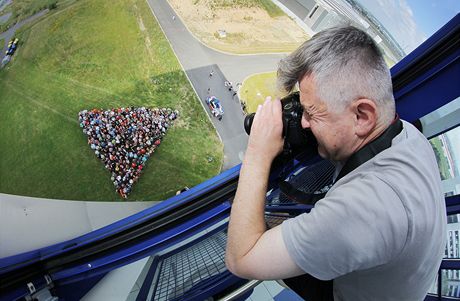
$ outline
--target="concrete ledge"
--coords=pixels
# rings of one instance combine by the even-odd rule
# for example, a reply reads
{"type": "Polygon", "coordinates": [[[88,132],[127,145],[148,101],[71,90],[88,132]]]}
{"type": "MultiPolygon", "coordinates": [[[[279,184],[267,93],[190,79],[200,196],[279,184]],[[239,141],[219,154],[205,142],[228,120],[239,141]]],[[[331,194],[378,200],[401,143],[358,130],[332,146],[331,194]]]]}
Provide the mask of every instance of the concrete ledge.
{"type": "Polygon", "coordinates": [[[10,256],[48,246],[53,244],[72,239],[105,226],[141,211],[159,202],[96,202],[74,201],[44,199],[4,194],[0,194],[0,258],[10,256]]]}

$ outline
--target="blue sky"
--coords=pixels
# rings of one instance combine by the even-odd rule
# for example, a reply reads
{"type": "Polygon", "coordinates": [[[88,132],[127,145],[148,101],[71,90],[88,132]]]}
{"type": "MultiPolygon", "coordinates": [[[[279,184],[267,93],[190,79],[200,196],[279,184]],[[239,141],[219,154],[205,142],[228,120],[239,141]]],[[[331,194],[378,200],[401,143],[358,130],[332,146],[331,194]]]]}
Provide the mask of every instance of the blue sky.
{"type": "Polygon", "coordinates": [[[387,29],[399,43],[406,52],[410,52],[446,23],[450,19],[460,12],[460,0],[358,0],[361,4],[377,18],[387,29]]]}

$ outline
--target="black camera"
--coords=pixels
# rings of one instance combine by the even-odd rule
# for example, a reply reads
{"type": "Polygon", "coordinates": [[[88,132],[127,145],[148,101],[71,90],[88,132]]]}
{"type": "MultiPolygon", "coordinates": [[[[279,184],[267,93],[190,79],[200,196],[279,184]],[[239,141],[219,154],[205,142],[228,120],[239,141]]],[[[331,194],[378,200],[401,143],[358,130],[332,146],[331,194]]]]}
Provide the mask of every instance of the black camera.
{"type": "MultiPolygon", "coordinates": [[[[300,103],[299,92],[295,92],[281,99],[282,109],[283,131],[282,135],[284,139],[284,152],[288,154],[292,153],[294,151],[300,151],[308,149],[313,150],[317,150],[317,142],[311,130],[302,128],[301,122],[303,111],[303,109],[300,103]]],[[[245,131],[249,136],[255,114],[254,112],[245,117],[244,124],[245,131]]]]}

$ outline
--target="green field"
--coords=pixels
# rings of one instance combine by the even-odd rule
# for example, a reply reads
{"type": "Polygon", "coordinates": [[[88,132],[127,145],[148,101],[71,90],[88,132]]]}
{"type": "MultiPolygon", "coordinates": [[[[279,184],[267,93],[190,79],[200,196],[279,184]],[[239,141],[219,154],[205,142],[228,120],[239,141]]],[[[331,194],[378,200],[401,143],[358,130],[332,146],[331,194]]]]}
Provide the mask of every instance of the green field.
{"type": "Polygon", "coordinates": [[[270,72],[266,73],[262,73],[253,75],[245,79],[239,91],[240,91],[239,98],[246,103],[246,109],[247,113],[251,113],[256,111],[258,105],[263,103],[267,96],[272,96],[273,99],[277,97],[281,98],[287,94],[282,92],[277,88],[276,79],[276,72],[270,72]]]}
{"type": "Polygon", "coordinates": [[[185,186],[193,186],[219,173],[222,164],[223,147],[217,135],[155,19],[144,0],[81,0],[66,8],[55,10],[46,18],[17,34],[22,42],[8,68],[0,70],[0,192],[13,194],[62,199],[105,201],[121,200],[110,180],[110,174],[90,149],[78,123],[78,112],[84,109],[134,106],[167,107],[179,110],[181,116],[169,130],[160,147],[148,161],[145,169],[128,200],[162,200],[185,186]]]}
{"type": "MultiPolygon", "coordinates": [[[[239,7],[259,7],[264,9],[272,18],[282,16],[284,15],[283,11],[276,5],[270,0],[210,0],[210,8],[214,8],[239,7]]],[[[201,0],[195,0],[195,3],[197,3],[201,0]]]]}

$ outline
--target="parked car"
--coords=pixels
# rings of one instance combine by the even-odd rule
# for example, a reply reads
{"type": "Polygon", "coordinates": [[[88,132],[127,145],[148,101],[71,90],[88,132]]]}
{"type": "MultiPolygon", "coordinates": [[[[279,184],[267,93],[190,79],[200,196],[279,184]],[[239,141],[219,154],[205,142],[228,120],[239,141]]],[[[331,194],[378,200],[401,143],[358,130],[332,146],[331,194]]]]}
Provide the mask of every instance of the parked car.
{"type": "Polygon", "coordinates": [[[19,41],[18,38],[17,38],[10,40],[10,42],[8,44],[8,48],[5,53],[7,55],[13,55],[16,50],[18,42],[19,41]]]}
{"type": "Polygon", "coordinates": [[[222,106],[219,100],[214,96],[210,96],[206,98],[206,103],[208,106],[211,112],[211,114],[219,120],[222,120],[223,114],[224,116],[224,111],[222,106]]]}

